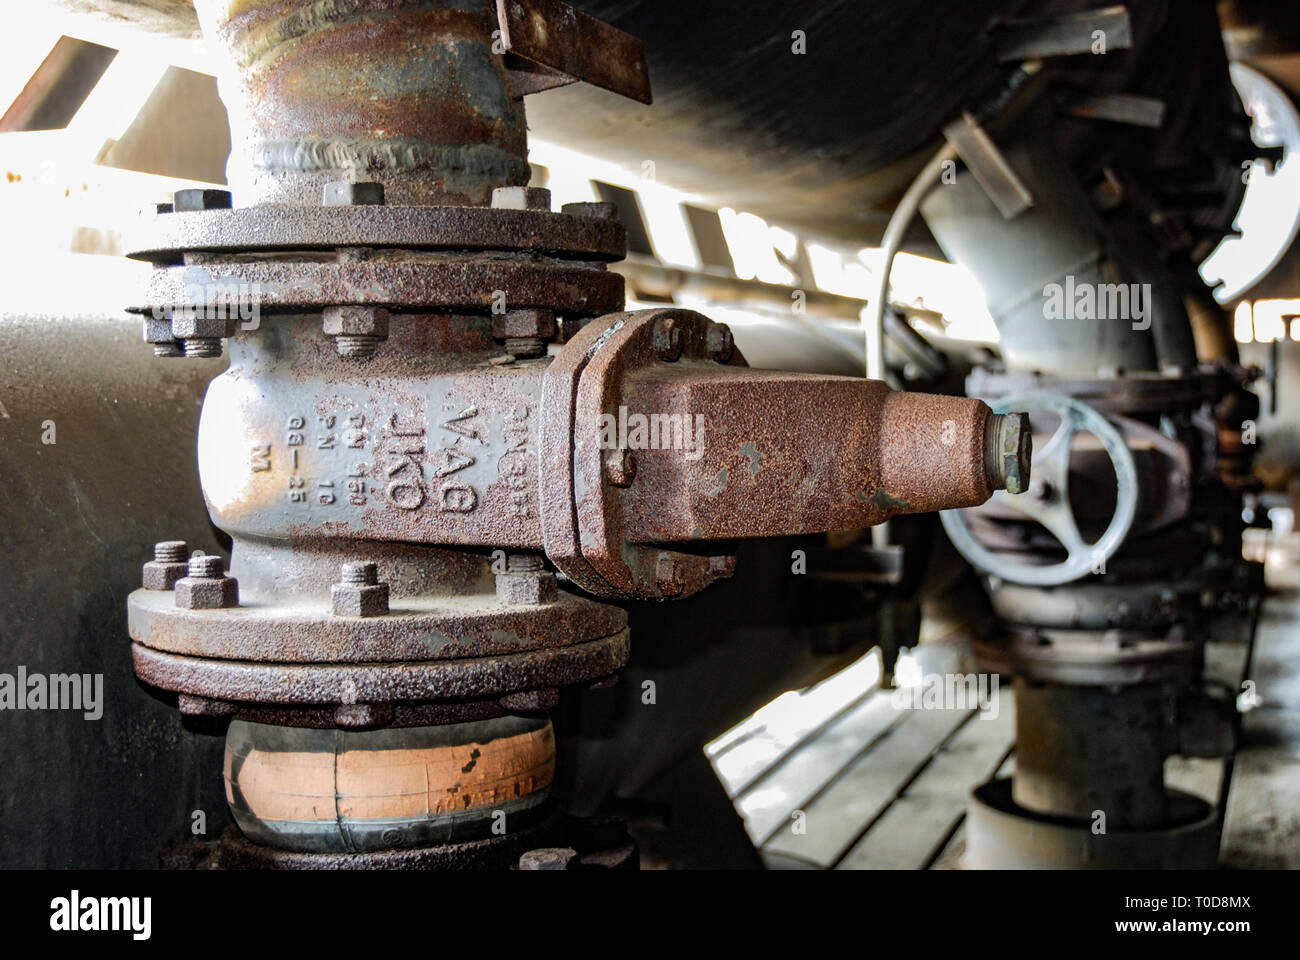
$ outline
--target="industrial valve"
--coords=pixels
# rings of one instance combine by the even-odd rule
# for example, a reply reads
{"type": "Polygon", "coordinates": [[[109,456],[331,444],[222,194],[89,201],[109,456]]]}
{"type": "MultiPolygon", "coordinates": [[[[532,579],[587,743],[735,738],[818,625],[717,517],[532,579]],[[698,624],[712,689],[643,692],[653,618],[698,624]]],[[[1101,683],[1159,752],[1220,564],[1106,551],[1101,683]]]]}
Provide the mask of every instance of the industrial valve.
{"type": "MultiPolygon", "coordinates": [[[[198,566],[212,604],[186,604],[156,571],[128,601],[135,671],[143,681],[176,694],[182,712],[231,718],[225,773],[228,798],[243,832],[222,842],[233,863],[349,866],[510,865],[532,849],[574,845],[575,826],[547,814],[556,745],[546,715],[563,687],[608,683],[628,660],[626,613],[594,598],[668,599],[692,594],[733,571],[735,540],[872,526],[898,514],[971,506],[1029,483],[1029,428],[1022,413],[994,413],[979,399],[897,393],[880,381],[749,369],[725,326],[680,308],[623,313],[623,279],[606,266],[623,255],[626,235],[610,204],[574,204],[552,213],[548,190],[528,187],[521,97],[561,72],[637,96],[646,75],[638,45],[614,29],[552,2],[488,5],[391,2],[320,20],[306,3],[198,3],[207,30],[230,48],[234,70],[222,80],[242,142],[231,172],[236,201],[208,190],[146,215],[128,239],[129,255],[156,265],[148,289],[131,308],[146,316],[146,338],[168,356],[211,355],[228,338],[231,367],[209,386],[197,438],[201,481],[212,521],[233,539],[229,572],[211,557],[198,566]],[[257,323],[208,318],[214,298],[255,295],[257,323]],[[504,31],[511,60],[493,52],[494,30],[504,31]],[[426,71],[412,91],[406,70],[426,71]]],[[[587,857],[621,844],[593,839],[587,857]]]]}

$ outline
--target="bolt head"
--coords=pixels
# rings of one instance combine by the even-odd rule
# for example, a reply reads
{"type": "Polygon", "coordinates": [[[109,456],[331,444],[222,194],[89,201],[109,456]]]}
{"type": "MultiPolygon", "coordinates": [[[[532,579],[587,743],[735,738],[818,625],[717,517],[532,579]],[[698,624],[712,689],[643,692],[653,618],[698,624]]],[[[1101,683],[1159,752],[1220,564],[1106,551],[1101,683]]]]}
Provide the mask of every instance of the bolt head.
{"type": "Polygon", "coordinates": [[[496,576],[496,594],[499,601],[505,604],[516,605],[540,605],[554,602],[558,596],[558,584],[554,574],[545,570],[522,572],[507,571],[496,576]]]}
{"type": "Polygon", "coordinates": [[[226,576],[216,578],[187,576],[175,581],[175,604],[177,608],[194,610],[230,608],[238,606],[238,584],[236,579],[226,576]]]}
{"type": "Polygon", "coordinates": [[[538,309],[519,309],[492,316],[492,334],[495,339],[520,338],[532,338],[551,339],[555,337],[557,328],[554,311],[538,309]]]}
{"type": "Polygon", "coordinates": [[[174,192],[172,205],[174,212],[186,212],[217,209],[230,209],[232,205],[232,197],[229,191],[217,189],[186,189],[174,192]]]}
{"type": "Polygon", "coordinates": [[[387,583],[369,584],[342,583],[331,586],[332,609],[335,616],[366,617],[386,615],[389,611],[389,587],[387,583]]]}
{"type": "Polygon", "coordinates": [[[540,210],[549,211],[551,207],[551,197],[549,189],[517,186],[495,187],[490,205],[495,209],[540,210]]]}
{"type": "Polygon", "coordinates": [[[172,323],[169,317],[156,318],[150,314],[145,314],[143,321],[143,338],[146,343],[155,344],[175,343],[175,335],[172,330],[172,323]]]}
{"type": "Polygon", "coordinates": [[[196,304],[194,310],[178,310],[172,317],[170,322],[172,339],[182,340],[187,339],[220,339],[234,335],[237,318],[233,316],[219,317],[206,315],[206,308],[196,304]]]}
{"type": "Polygon", "coordinates": [[[665,596],[677,596],[683,592],[683,580],[680,566],[676,558],[664,552],[658,559],[656,566],[656,584],[661,594],[665,596]]]}
{"type": "Polygon", "coordinates": [[[663,318],[656,322],[653,333],[653,346],[657,356],[662,361],[671,362],[677,360],[681,356],[683,348],[683,338],[681,329],[673,317],[663,318]]]}
{"type": "Polygon", "coordinates": [[[334,181],[324,185],[322,197],[322,206],[381,205],[385,204],[384,187],[382,183],[374,182],[362,182],[334,181]]]}
{"type": "Polygon", "coordinates": [[[604,454],[604,468],[607,481],[612,485],[619,487],[629,487],[635,478],[638,467],[637,459],[632,451],[625,449],[607,449],[604,454]]]}
{"type": "Polygon", "coordinates": [[[168,591],[173,589],[179,580],[186,577],[188,572],[188,565],[186,561],[175,562],[151,560],[143,565],[142,585],[144,589],[168,591]]]}
{"type": "Polygon", "coordinates": [[[729,327],[725,324],[710,321],[706,335],[706,347],[710,359],[720,363],[728,363],[734,354],[734,337],[729,327]]]}
{"type": "Polygon", "coordinates": [[[327,337],[348,336],[374,336],[382,339],[388,337],[390,316],[387,308],[371,306],[344,306],[327,306],[322,313],[322,330],[327,337]]]}

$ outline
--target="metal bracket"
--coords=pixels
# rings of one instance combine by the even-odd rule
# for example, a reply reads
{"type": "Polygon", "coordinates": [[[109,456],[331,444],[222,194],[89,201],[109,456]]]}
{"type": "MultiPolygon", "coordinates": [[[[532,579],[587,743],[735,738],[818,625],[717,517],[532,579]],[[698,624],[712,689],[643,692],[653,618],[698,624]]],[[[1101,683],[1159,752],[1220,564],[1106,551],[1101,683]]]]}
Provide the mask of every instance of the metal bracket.
{"type": "Polygon", "coordinates": [[[970,113],[963,113],[962,117],[944,127],[943,132],[971,173],[983,188],[1005,219],[1012,219],[1034,205],[1034,198],[988,135],[970,113]]]}
{"type": "Polygon", "coordinates": [[[496,6],[502,44],[509,57],[508,64],[517,97],[580,81],[586,82],[645,104],[653,102],[642,40],[557,0],[497,0],[496,6]]]}
{"type": "Polygon", "coordinates": [[[1098,32],[1102,34],[1106,51],[1126,49],[1132,45],[1132,32],[1129,12],[1125,5],[1120,4],[1063,15],[1035,18],[1006,20],[993,28],[998,61],[1007,63],[1057,56],[1093,53],[1098,32]]]}

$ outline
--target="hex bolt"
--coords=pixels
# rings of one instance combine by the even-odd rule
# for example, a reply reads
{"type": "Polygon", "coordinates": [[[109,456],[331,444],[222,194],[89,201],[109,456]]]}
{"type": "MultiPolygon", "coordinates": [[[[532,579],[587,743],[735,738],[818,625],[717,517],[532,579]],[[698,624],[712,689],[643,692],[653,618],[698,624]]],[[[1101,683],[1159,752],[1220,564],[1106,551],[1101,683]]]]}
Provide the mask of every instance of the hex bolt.
{"type": "Polygon", "coordinates": [[[619,220],[619,214],[617,205],[611,202],[572,202],[561,205],[561,213],[567,215],[588,217],[607,220],[619,220]]]}
{"type": "Polygon", "coordinates": [[[506,352],[517,358],[527,358],[541,356],[546,352],[546,342],[555,338],[558,329],[554,311],[539,309],[518,309],[508,311],[504,314],[494,315],[492,323],[494,338],[504,341],[506,352]]]}
{"type": "Polygon", "coordinates": [[[662,318],[656,322],[653,332],[653,346],[657,356],[661,360],[667,362],[674,362],[682,355],[683,343],[682,331],[673,318],[662,318]]]}
{"type": "Polygon", "coordinates": [[[520,856],[518,866],[521,871],[563,870],[569,870],[576,861],[578,856],[575,848],[540,848],[527,851],[520,856]]]}
{"type": "Polygon", "coordinates": [[[656,585],[662,595],[668,597],[680,595],[683,590],[682,570],[676,558],[669,553],[661,553],[656,564],[656,585]]]}
{"type": "Polygon", "coordinates": [[[187,575],[175,581],[175,604],[178,608],[195,610],[228,608],[238,606],[238,584],[236,579],[225,575],[223,559],[219,556],[197,553],[188,560],[187,575]]]}
{"type": "Polygon", "coordinates": [[[166,315],[145,315],[143,322],[143,338],[145,342],[151,344],[154,356],[165,357],[178,357],[183,355],[183,351],[173,332],[171,318],[166,315]]]}
{"type": "Polygon", "coordinates": [[[322,313],[322,330],[325,336],[333,340],[336,352],[341,358],[367,360],[375,354],[381,341],[387,339],[389,332],[389,311],[384,307],[342,305],[326,307],[322,313]]]}
{"type": "Polygon", "coordinates": [[[638,467],[637,459],[631,450],[624,449],[607,449],[604,454],[604,471],[607,482],[614,486],[621,487],[629,487],[635,479],[638,467]]]}
{"type": "Polygon", "coordinates": [[[195,188],[182,190],[174,192],[172,206],[174,212],[187,212],[220,209],[230,209],[232,205],[232,194],[227,190],[195,188]]]}
{"type": "Polygon", "coordinates": [[[158,590],[172,590],[177,582],[188,574],[188,545],[183,541],[165,541],[155,544],[153,559],[143,565],[142,578],[143,589],[158,590]]]}
{"type": "Polygon", "coordinates": [[[511,554],[507,556],[505,571],[496,575],[495,584],[498,600],[505,604],[518,605],[539,605],[554,602],[558,596],[558,584],[554,573],[546,570],[541,557],[534,554],[511,554]]]}
{"type": "Polygon", "coordinates": [[[987,480],[993,489],[1005,489],[1008,493],[1019,494],[1030,488],[1030,465],[1032,453],[1032,437],[1028,414],[1021,413],[990,414],[985,427],[985,464],[987,480]]]}
{"type": "Polygon", "coordinates": [[[335,616],[367,617],[384,615],[389,612],[389,584],[379,581],[377,564],[370,561],[342,563],[340,570],[340,582],[331,586],[332,609],[335,616]]]}
{"type": "Polygon", "coordinates": [[[323,186],[322,205],[328,207],[366,205],[381,205],[385,204],[384,185],[378,182],[364,182],[332,181],[323,186]]]}
{"type": "Polygon", "coordinates": [[[549,189],[517,186],[496,187],[492,193],[491,207],[497,209],[532,210],[551,211],[551,195],[549,189]]]}
{"type": "Polygon", "coordinates": [[[711,321],[708,326],[706,334],[706,347],[709,358],[718,363],[728,363],[734,354],[734,337],[729,327],[725,324],[711,321]]]}

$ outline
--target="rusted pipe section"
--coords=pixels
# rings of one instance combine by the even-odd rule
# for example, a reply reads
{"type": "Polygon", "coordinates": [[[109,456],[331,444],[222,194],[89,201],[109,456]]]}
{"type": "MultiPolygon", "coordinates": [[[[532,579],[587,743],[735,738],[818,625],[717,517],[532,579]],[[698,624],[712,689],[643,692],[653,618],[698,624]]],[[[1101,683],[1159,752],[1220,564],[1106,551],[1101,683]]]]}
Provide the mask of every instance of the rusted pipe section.
{"type": "Polygon", "coordinates": [[[235,148],[227,176],[241,204],[320,205],[324,184],[342,180],[382,183],[388,204],[486,204],[494,187],[527,183],[526,132],[522,100],[512,98],[503,57],[492,51],[496,17],[492,4],[431,0],[195,0],[205,37],[219,43],[229,57],[219,71],[221,94],[229,112],[235,148]]]}

